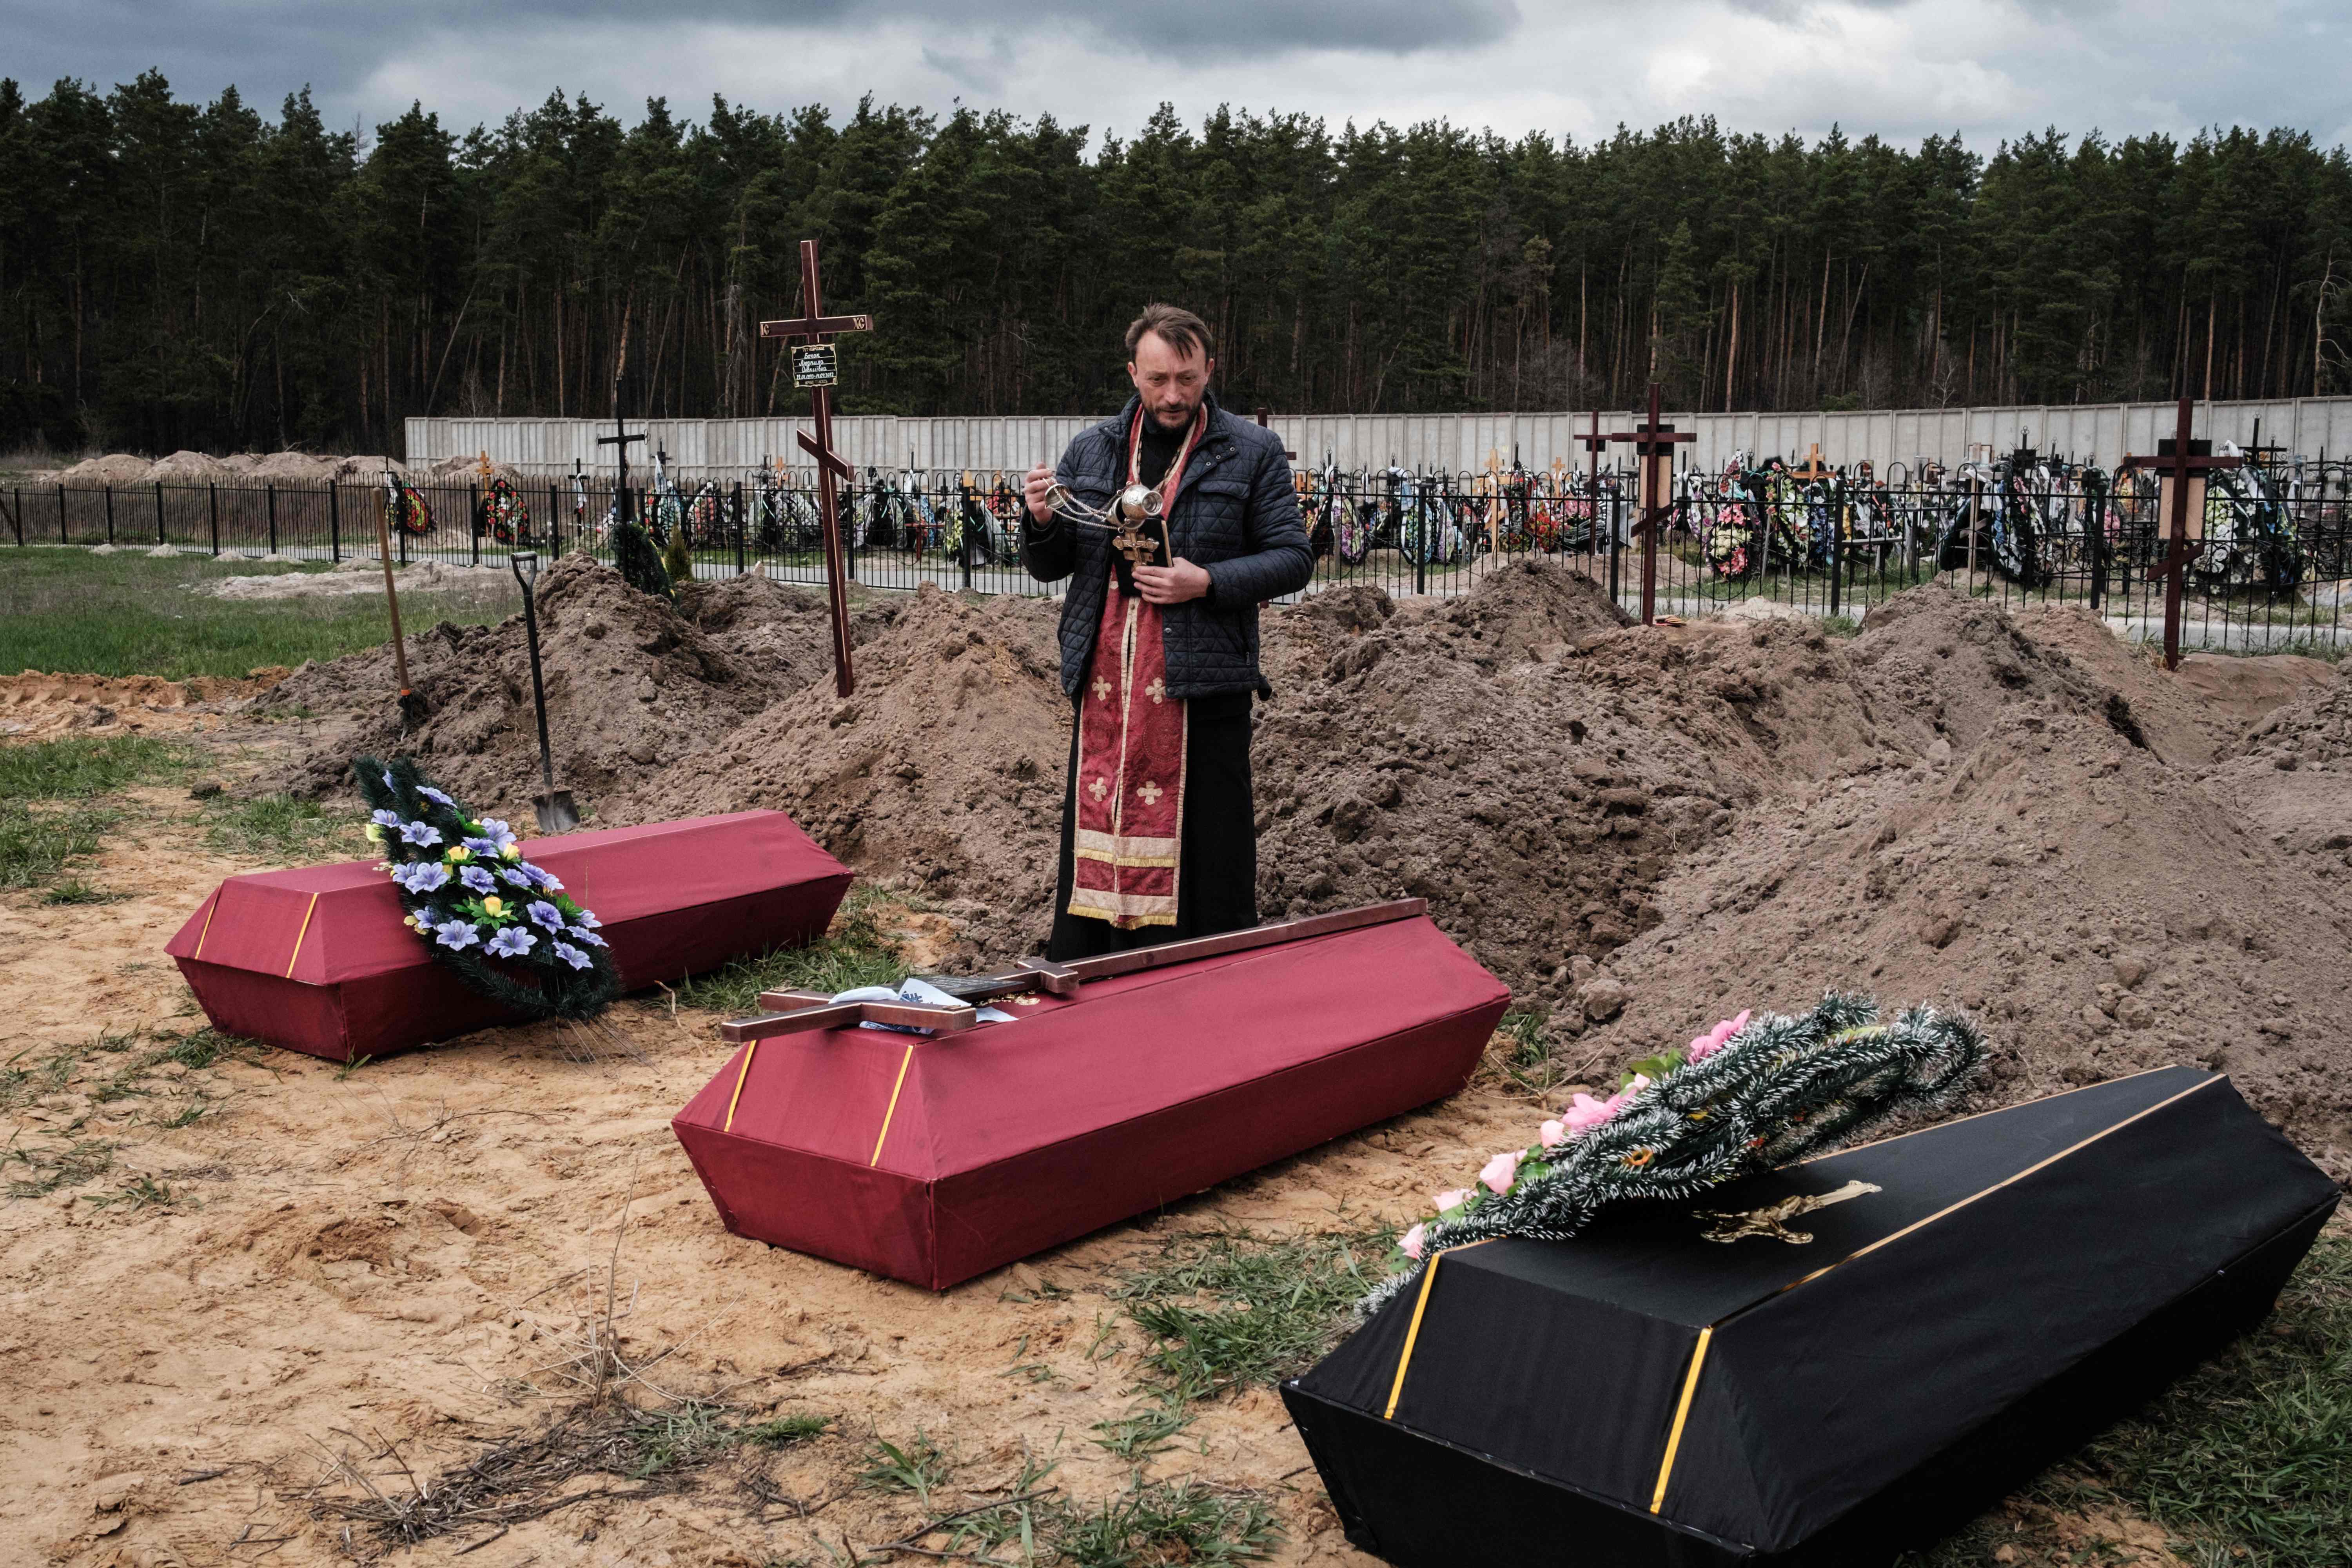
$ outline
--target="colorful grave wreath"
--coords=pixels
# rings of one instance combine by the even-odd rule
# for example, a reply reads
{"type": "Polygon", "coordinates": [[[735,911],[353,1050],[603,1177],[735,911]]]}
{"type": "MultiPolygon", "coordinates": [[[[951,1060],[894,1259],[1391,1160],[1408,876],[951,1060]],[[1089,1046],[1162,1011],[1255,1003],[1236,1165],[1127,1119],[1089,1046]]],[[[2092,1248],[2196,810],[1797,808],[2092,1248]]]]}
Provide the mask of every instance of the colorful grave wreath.
{"type": "Polygon", "coordinates": [[[572,900],[555,878],[522,858],[516,837],[507,824],[493,818],[477,819],[452,797],[430,784],[411,760],[361,756],[353,763],[359,788],[372,813],[367,836],[384,849],[383,868],[399,887],[407,926],[476,992],[533,1017],[591,1018],[620,994],[621,984],[595,916],[572,900]]]}
{"type": "Polygon", "coordinates": [[[387,472],[386,484],[390,493],[387,501],[387,520],[394,531],[420,538],[432,532],[436,525],[429,505],[419,492],[398,477],[387,472]]]}
{"type": "Polygon", "coordinates": [[[1438,1252],[1505,1236],[1559,1240],[1575,1236],[1607,1205],[1631,1200],[1676,1200],[1800,1159],[1905,1110],[1942,1103],[1981,1067],[1988,1050],[1982,1036],[1965,1016],[1917,1006],[1882,1025],[1873,999],[1832,992],[1801,1018],[1743,1012],[1678,1048],[1633,1065],[1608,1100],[1580,1092],[1558,1118],[1543,1122],[1535,1145],[1493,1155],[1469,1186],[1435,1194],[1436,1215],[1414,1225],[1401,1237],[1391,1276],[1364,1299],[1368,1313],[1402,1289],[1438,1252]]]}
{"type": "Polygon", "coordinates": [[[482,500],[482,519],[488,533],[499,542],[509,544],[528,543],[530,536],[530,519],[528,504],[516,486],[506,476],[500,475],[491,479],[482,500]]]}

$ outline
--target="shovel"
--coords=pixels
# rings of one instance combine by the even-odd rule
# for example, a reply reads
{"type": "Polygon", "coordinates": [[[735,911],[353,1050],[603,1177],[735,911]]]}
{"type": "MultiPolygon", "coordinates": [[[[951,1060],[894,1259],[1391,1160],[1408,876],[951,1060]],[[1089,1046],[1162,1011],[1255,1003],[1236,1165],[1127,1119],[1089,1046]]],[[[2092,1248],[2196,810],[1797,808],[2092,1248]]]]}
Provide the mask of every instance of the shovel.
{"type": "Polygon", "coordinates": [[[389,501],[380,493],[376,510],[379,528],[380,555],[383,563],[398,690],[397,703],[404,731],[421,722],[426,711],[424,700],[411,687],[398,605],[388,520],[389,501]]]}
{"type": "Polygon", "coordinates": [[[553,787],[551,747],[536,626],[533,587],[538,569],[537,552],[510,552],[509,565],[522,589],[527,637],[541,754],[543,790],[533,800],[537,823],[543,834],[561,834],[577,827],[581,819],[570,792],[553,787]]]}

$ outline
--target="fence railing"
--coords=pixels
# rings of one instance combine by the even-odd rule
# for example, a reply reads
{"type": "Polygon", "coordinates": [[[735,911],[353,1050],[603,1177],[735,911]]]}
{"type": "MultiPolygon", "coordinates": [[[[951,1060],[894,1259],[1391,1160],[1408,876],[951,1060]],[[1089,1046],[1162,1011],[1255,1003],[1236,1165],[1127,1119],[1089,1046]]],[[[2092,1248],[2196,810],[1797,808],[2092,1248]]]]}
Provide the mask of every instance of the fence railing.
{"type": "MultiPolygon", "coordinates": [[[[1967,591],[2011,603],[2081,603],[2137,637],[2161,624],[2163,556],[2154,482],[2084,467],[1979,465],[1920,473],[1810,473],[1778,463],[1677,475],[1674,505],[1657,542],[1657,612],[1696,617],[1760,599],[1806,614],[1851,616],[1939,574],[1967,591]]],[[[395,560],[502,566],[510,548],[589,552],[609,562],[614,488],[592,483],[503,483],[404,486],[56,485],[0,489],[13,543],[176,547],[227,555],[322,562],[373,557],[388,505],[395,560]]],[[[1584,570],[1630,608],[1641,600],[1643,548],[1628,472],[1417,472],[1301,470],[1298,500],[1316,553],[1315,588],[1361,583],[1399,594],[1460,594],[1506,562],[1542,555],[1584,570]]],[[[2186,644],[2255,649],[2337,641],[2352,572],[2352,464],[2307,462],[2224,475],[2211,486],[2184,578],[2186,644]]],[[[849,576],[866,586],[1054,595],[1021,570],[1014,548],[1018,475],[867,471],[840,493],[849,576]]],[[[813,472],[761,471],[751,479],[631,486],[631,507],[662,545],[682,534],[698,577],[757,571],[782,581],[822,584],[824,572],[813,472]]]]}

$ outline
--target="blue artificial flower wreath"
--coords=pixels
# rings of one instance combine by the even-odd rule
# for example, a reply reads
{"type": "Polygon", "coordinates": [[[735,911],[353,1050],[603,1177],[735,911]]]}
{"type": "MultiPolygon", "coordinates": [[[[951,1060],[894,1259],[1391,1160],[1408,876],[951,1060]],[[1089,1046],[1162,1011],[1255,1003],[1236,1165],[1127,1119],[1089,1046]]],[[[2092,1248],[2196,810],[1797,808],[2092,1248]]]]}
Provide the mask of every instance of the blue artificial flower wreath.
{"type": "Polygon", "coordinates": [[[400,889],[406,918],[435,959],[452,967],[471,988],[530,1016],[593,1017],[619,994],[622,982],[604,942],[593,932],[602,922],[562,893],[561,881],[524,859],[511,826],[495,818],[474,819],[453,797],[426,783],[412,760],[362,757],[354,762],[354,773],[370,811],[369,837],[385,851],[384,868],[400,889]]]}

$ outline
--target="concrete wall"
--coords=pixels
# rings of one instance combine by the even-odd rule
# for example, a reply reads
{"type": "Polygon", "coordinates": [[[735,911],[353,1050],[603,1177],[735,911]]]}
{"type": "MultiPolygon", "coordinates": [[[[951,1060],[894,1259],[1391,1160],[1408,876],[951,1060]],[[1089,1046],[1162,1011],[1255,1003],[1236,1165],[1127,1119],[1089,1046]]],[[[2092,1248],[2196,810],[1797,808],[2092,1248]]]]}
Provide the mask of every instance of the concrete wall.
{"type": "MultiPolygon", "coordinates": [[[[2176,404],[2145,403],[1815,413],[1666,415],[1680,428],[1698,433],[1690,449],[1700,465],[1717,469],[1737,450],[1802,458],[1815,442],[1832,464],[1958,462],[1978,446],[2006,453],[2024,436],[2039,449],[2111,466],[2129,453],[2153,453],[2155,439],[2174,430],[2176,404]]],[[[1528,468],[1584,464],[1577,437],[1591,428],[1591,414],[1276,416],[1271,420],[1303,463],[1318,464],[1328,452],[1348,468],[1403,465],[1467,470],[1518,457],[1528,468]]],[[[1055,456],[1091,419],[1067,416],[915,418],[882,416],[836,417],[836,438],[845,456],[857,464],[935,469],[1017,469],[1055,456]]],[[[487,452],[494,460],[532,474],[569,473],[576,458],[593,469],[611,468],[611,448],[593,444],[611,422],[572,419],[413,418],[406,421],[407,460],[413,465],[487,452]]],[[[2195,425],[2200,435],[2250,445],[2259,420],[2262,440],[2306,457],[2352,457],[2352,397],[2200,404],[2195,425]]],[[[740,472],[775,455],[794,468],[807,465],[793,438],[806,420],[646,420],[649,441],[632,449],[633,468],[650,447],[660,447],[685,471],[740,472]]],[[[1638,416],[1622,409],[1600,416],[1602,433],[1630,429],[1638,416]]]]}

